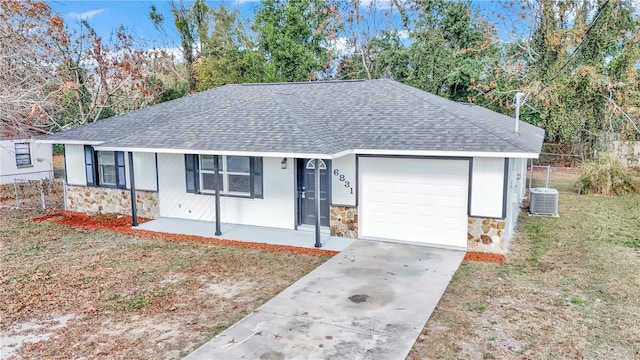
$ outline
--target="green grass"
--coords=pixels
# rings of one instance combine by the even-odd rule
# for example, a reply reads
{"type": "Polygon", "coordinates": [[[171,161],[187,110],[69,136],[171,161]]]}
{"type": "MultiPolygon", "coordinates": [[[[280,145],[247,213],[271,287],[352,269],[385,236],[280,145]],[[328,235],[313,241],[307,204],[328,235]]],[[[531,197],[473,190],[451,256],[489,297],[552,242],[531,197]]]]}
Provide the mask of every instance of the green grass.
{"type": "Polygon", "coordinates": [[[476,306],[471,306],[469,307],[469,311],[480,312],[480,313],[485,311],[487,307],[480,305],[476,306]]]}
{"type": "Polygon", "coordinates": [[[587,304],[587,301],[583,299],[578,297],[575,297],[570,300],[570,301],[572,304],[582,306],[587,304]]]}

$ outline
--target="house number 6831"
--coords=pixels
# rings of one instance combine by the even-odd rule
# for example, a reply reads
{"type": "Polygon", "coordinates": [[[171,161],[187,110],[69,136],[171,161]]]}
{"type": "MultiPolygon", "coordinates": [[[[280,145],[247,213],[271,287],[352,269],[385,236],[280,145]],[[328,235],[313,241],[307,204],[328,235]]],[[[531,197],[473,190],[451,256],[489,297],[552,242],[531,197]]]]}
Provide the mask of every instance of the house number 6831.
{"type": "Polygon", "coordinates": [[[353,194],[353,187],[351,187],[351,183],[350,181],[346,179],[345,175],[340,173],[339,169],[334,169],[333,174],[333,175],[338,177],[339,181],[343,182],[344,183],[344,187],[349,189],[350,194],[353,194]]]}

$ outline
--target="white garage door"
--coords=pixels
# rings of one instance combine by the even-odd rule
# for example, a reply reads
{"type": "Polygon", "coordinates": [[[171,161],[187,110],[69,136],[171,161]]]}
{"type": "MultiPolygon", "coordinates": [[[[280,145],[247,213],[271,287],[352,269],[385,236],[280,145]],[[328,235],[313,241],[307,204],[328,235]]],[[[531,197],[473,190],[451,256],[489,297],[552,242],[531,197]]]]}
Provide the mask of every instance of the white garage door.
{"type": "Polygon", "coordinates": [[[359,161],[360,207],[359,231],[361,237],[396,240],[428,244],[458,247],[466,247],[467,237],[467,205],[469,166],[468,160],[441,160],[423,159],[377,158],[361,157],[359,161]]]}

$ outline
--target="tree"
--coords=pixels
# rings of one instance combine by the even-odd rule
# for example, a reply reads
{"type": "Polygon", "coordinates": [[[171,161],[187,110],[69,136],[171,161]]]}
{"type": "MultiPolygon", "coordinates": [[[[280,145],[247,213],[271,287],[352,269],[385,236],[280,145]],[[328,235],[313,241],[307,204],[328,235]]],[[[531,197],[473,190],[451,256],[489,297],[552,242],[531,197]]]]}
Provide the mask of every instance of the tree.
{"type": "MultiPolygon", "coordinates": [[[[180,37],[181,47],[187,75],[188,92],[192,92],[196,90],[197,86],[197,80],[193,69],[195,61],[202,52],[202,45],[208,36],[208,28],[210,20],[209,8],[204,0],[195,0],[190,7],[185,7],[184,2],[171,0],[171,9],[174,20],[174,25],[180,37]]],[[[166,34],[164,30],[164,17],[159,13],[154,5],[150,6],[150,18],[158,30],[166,34]]]]}
{"type": "Polygon", "coordinates": [[[363,10],[359,1],[352,2],[345,18],[350,24],[351,36],[354,52],[353,56],[343,59],[340,69],[341,78],[374,78],[385,77],[394,79],[439,95],[461,101],[470,101],[469,88],[475,80],[486,68],[488,59],[497,49],[491,44],[495,34],[493,30],[472,8],[469,2],[454,2],[442,0],[414,0],[405,2],[393,1],[390,8],[383,13],[384,21],[374,19],[380,11],[376,8],[377,3],[373,2],[363,10]],[[393,25],[394,11],[398,12],[403,24],[402,31],[393,25]]]}
{"type": "Polygon", "coordinates": [[[527,93],[527,104],[522,113],[522,118],[546,129],[547,141],[566,143],[577,140],[587,141],[587,157],[596,147],[598,142],[612,134],[616,137],[635,138],[639,136],[639,111],[638,64],[640,59],[640,25],[631,3],[627,1],[603,0],[597,2],[541,0],[537,2],[523,2],[522,6],[528,11],[517,14],[523,22],[531,18],[530,36],[519,38],[503,46],[503,56],[494,62],[493,69],[475,84],[476,98],[483,99],[493,106],[498,105],[506,112],[512,112],[509,108],[515,91],[527,93]]]}
{"type": "Polygon", "coordinates": [[[79,34],[71,34],[60,17],[53,13],[47,3],[37,0],[7,0],[0,3],[0,112],[2,119],[2,130],[15,134],[30,135],[55,131],[98,120],[105,117],[137,109],[162,100],[167,90],[165,79],[171,79],[173,63],[164,51],[140,51],[130,35],[121,26],[108,42],[103,41],[86,21],[81,21],[83,31],[79,34]]]}
{"type": "Polygon", "coordinates": [[[400,81],[404,81],[408,78],[410,69],[409,48],[403,43],[398,30],[383,30],[380,34],[371,38],[366,42],[361,44],[355,51],[353,55],[342,58],[339,69],[339,77],[345,79],[361,79],[365,78],[369,79],[388,78],[400,81]]]}
{"type": "Polygon", "coordinates": [[[267,63],[275,68],[278,81],[306,81],[324,76],[330,76],[332,63],[328,43],[335,38],[336,29],[334,21],[338,13],[336,5],[320,0],[299,0],[293,1],[263,0],[262,6],[256,15],[255,21],[259,47],[264,53],[267,63]]]}
{"type": "Polygon", "coordinates": [[[86,20],[81,20],[81,24],[86,32],[81,32],[69,46],[63,49],[58,72],[64,83],[60,90],[63,95],[61,106],[63,110],[59,115],[59,127],[64,128],[96,121],[103,118],[138,109],[158,102],[165,96],[166,88],[160,78],[171,72],[172,61],[165,52],[140,50],[135,45],[134,39],[122,26],[118,28],[109,41],[105,42],[94,30],[86,20]]]}
{"type": "Polygon", "coordinates": [[[374,79],[383,77],[387,78],[406,79],[409,62],[407,48],[402,35],[407,32],[397,28],[393,21],[396,12],[394,4],[390,3],[390,7],[382,12],[379,8],[386,3],[374,0],[365,5],[359,0],[352,0],[348,2],[343,2],[341,19],[343,23],[340,33],[345,35],[341,38],[346,54],[342,54],[338,71],[338,77],[345,79],[374,79]]]}
{"type": "Polygon", "coordinates": [[[469,96],[467,91],[471,84],[473,78],[478,77],[485,67],[485,59],[492,50],[491,45],[495,36],[492,28],[477,14],[473,11],[470,1],[425,0],[413,0],[403,15],[405,24],[412,25],[408,28],[412,41],[409,50],[410,69],[405,82],[414,86],[433,93],[461,101],[467,101],[469,96]],[[406,14],[411,10],[415,13],[411,18],[406,14]]]}
{"type": "Polygon", "coordinates": [[[36,0],[5,0],[0,2],[0,114],[3,131],[24,135],[46,133],[58,127],[56,117],[62,81],[55,71],[61,50],[69,44],[69,35],[65,30],[62,18],[52,13],[50,8],[45,2],[36,0]]]}
{"type": "Polygon", "coordinates": [[[194,72],[198,81],[198,89],[203,90],[231,83],[255,82],[276,81],[275,69],[266,62],[252,40],[252,37],[244,23],[238,19],[239,14],[237,10],[229,11],[222,5],[216,10],[210,10],[211,18],[211,33],[203,41],[203,48],[202,55],[194,65],[194,72]]]}

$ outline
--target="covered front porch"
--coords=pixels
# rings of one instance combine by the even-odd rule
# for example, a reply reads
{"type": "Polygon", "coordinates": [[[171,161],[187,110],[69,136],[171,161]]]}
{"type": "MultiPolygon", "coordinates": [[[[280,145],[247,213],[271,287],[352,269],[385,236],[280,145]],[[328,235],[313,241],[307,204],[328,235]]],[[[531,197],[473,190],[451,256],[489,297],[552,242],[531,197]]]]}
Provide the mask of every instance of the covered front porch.
{"type": "MultiPolygon", "coordinates": [[[[181,234],[240,241],[310,248],[315,248],[316,236],[314,228],[294,230],[255,226],[224,223],[221,224],[222,235],[215,236],[216,227],[214,222],[164,217],[138,225],[136,229],[168,233],[181,234]]],[[[353,243],[355,239],[330,236],[328,229],[323,229],[320,233],[321,250],[341,251],[353,243]]]]}

